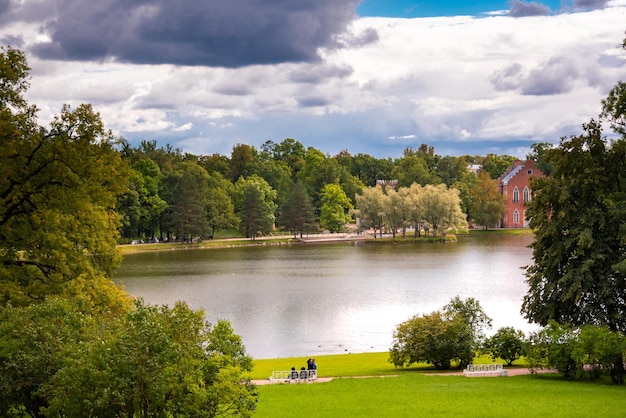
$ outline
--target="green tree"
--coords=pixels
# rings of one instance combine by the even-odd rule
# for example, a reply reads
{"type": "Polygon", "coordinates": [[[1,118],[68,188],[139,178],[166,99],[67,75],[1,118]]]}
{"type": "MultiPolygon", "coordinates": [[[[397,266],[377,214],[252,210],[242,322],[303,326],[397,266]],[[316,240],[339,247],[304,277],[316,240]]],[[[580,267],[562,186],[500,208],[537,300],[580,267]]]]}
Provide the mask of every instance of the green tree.
{"type": "Polygon", "coordinates": [[[626,82],[620,81],[611,91],[607,97],[602,102],[603,107],[600,116],[602,119],[607,120],[610,124],[611,128],[615,132],[623,137],[626,137],[626,82]]]}
{"type": "Polygon", "coordinates": [[[404,197],[408,209],[407,220],[414,226],[414,236],[417,237],[421,236],[422,227],[425,220],[424,213],[424,207],[422,200],[424,188],[420,185],[414,182],[410,187],[403,187],[399,189],[399,193],[404,197]]]}
{"type": "Polygon", "coordinates": [[[459,191],[455,189],[448,189],[443,183],[436,186],[430,185],[426,185],[421,192],[420,198],[423,220],[430,226],[433,236],[441,235],[445,236],[450,229],[465,229],[467,225],[466,217],[461,210],[460,204],[459,191]]]}
{"type": "Polygon", "coordinates": [[[437,369],[449,369],[455,360],[461,368],[470,363],[474,355],[472,348],[472,331],[468,323],[459,315],[450,318],[444,313],[438,311],[428,315],[416,316],[398,325],[393,334],[393,341],[389,361],[397,367],[407,367],[414,363],[421,362],[426,362],[433,365],[437,369]]]}
{"type": "Polygon", "coordinates": [[[346,162],[345,165],[352,176],[353,176],[360,180],[365,186],[374,187],[377,180],[392,180],[392,174],[391,174],[394,164],[391,158],[379,159],[367,154],[360,153],[350,158],[349,162],[346,162]]]}
{"type": "Polygon", "coordinates": [[[8,306],[0,310],[0,384],[0,416],[10,416],[9,411],[23,409],[32,417],[41,416],[40,409],[49,405],[42,388],[54,376],[63,365],[68,354],[66,348],[68,343],[84,338],[88,338],[86,334],[94,325],[92,316],[78,311],[70,300],[51,298],[44,302],[20,308],[8,306]]]}
{"type": "Polygon", "coordinates": [[[53,377],[65,364],[66,360],[76,354],[75,347],[82,342],[100,338],[107,328],[108,324],[129,312],[132,307],[131,297],[107,278],[90,279],[78,278],[69,283],[63,296],[52,296],[42,303],[19,307],[7,305],[0,309],[0,416],[12,416],[8,412],[24,410],[34,417],[41,416],[40,408],[48,406],[48,401],[44,389],[53,377]]]}
{"type": "Polygon", "coordinates": [[[391,188],[387,188],[383,203],[386,223],[391,232],[393,237],[395,237],[397,232],[401,229],[403,237],[405,234],[405,229],[409,223],[410,215],[410,211],[409,202],[404,195],[391,188]]]}
{"type": "Polygon", "coordinates": [[[235,214],[234,205],[231,197],[234,187],[229,181],[225,179],[218,172],[214,172],[209,176],[208,183],[207,214],[207,218],[211,231],[209,236],[214,238],[216,229],[220,229],[233,228],[239,225],[240,221],[235,214]]]}
{"type": "Polygon", "coordinates": [[[472,334],[472,339],[473,349],[477,350],[485,338],[485,331],[491,328],[492,324],[492,320],[484,311],[478,300],[472,298],[462,299],[458,296],[455,296],[442,310],[450,317],[460,316],[470,327],[472,334]]]}
{"type": "Polygon", "coordinates": [[[366,187],[356,197],[356,210],[355,212],[359,218],[360,227],[365,229],[370,228],[374,228],[374,237],[376,237],[376,231],[378,230],[382,236],[384,221],[384,193],[381,187],[366,187]]]}
{"type": "Polygon", "coordinates": [[[542,142],[540,143],[535,143],[531,145],[531,152],[527,155],[527,159],[533,160],[535,162],[535,166],[546,176],[550,176],[554,168],[553,166],[546,161],[546,156],[549,150],[553,148],[553,144],[542,142]]]}
{"type": "Polygon", "coordinates": [[[511,366],[514,361],[518,359],[524,354],[525,344],[525,336],[523,332],[512,327],[502,327],[491,337],[485,341],[485,349],[489,352],[494,360],[499,358],[505,361],[508,366],[511,366]]]}
{"type": "Polygon", "coordinates": [[[172,231],[175,231],[177,238],[182,242],[190,241],[195,237],[202,237],[210,234],[210,227],[207,212],[207,204],[209,197],[209,191],[208,186],[209,176],[207,172],[196,163],[189,162],[185,162],[180,165],[173,194],[171,197],[169,226],[172,231]]]}
{"type": "Polygon", "coordinates": [[[440,180],[430,172],[426,162],[422,157],[414,155],[407,155],[400,159],[392,170],[391,174],[392,178],[398,180],[398,187],[409,187],[411,184],[416,183],[421,185],[434,184],[440,183],[440,180]]]}
{"type": "Polygon", "coordinates": [[[476,185],[471,191],[472,198],[471,215],[472,221],[477,225],[483,226],[487,228],[500,226],[500,222],[503,218],[506,209],[504,196],[500,193],[497,182],[485,171],[481,171],[478,175],[478,181],[476,185]]]}
{"type": "Polygon", "coordinates": [[[222,321],[212,328],[204,320],[204,312],[191,310],[184,304],[179,302],[173,308],[148,306],[137,300],[135,309],[101,336],[73,347],[74,353],[45,387],[44,392],[49,401],[46,416],[148,417],[153,416],[194,416],[213,417],[228,414],[250,416],[255,407],[256,395],[253,384],[241,374],[252,369],[252,359],[247,355],[239,337],[233,334],[229,323],[222,321]]]}
{"type": "Polygon", "coordinates": [[[349,210],[353,208],[352,204],[342,189],[338,184],[327,184],[320,193],[322,206],[321,205],[320,223],[331,232],[339,232],[344,230],[346,225],[350,221],[349,210]]]}
{"type": "Polygon", "coordinates": [[[488,154],[484,159],[482,163],[482,170],[488,172],[492,179],[496,179],[500,177],[512,164],[516,159],[516,158],[512,156],[504,155],[488,154]]]}
{"type": "Polygon", "coordinates": [[[82,105],[73,110],[66,105],[47,129],[37,125],[35,106],[29,106],[22,96],[28,85],[26,78],[28,69],[24,55],[19,51],[3,48],[0,53],[0,157],[2,167],[0,182],[0,303],[25,304],[45,299],[48,295],[61,293],[66,283],[80,276],[93,278],[103,275],[110,277],[121,260],[116,248],[120,222],[116,210],[117,198],[126,192],[129,170],[116,149],[118,141],[109,131],[105,130],[99,115],[88,105],[82,105]]]}
{"type": "MultiPolygon", "coordinates": [[[[525,268],[529,290],[523,301],[522,312],[530,320],[545,326],[551,321],[576,326],[591,324],[607,326],[612,331],[625,332],[626,302],[626,277],[624,244],[626,215],[625,205],[626,199],[626,141],[622,139],[609,144],[603,139],[600,124],[593,120],[582,126],[585,133],[580,136],[562,139],[559,147],[550,151],[546,159],[555,167],[551,177],[539,178],[532,182],[534,196],[529,207],[530,227],[535,230],[535,239],[531,245],[534,263],[525,268]]],[[[624,366],[621,359],[614,364],[615,380],[623,381],[624,366]]]]}
{"type": "Polygon", "coordinates": [[[295,179],[299,171],[304,167],[305,163],[306,149],[300,142],[292,138],[287,138],[277,144],[271,141],[267,141],[263,144],[262,148],[265,152],[269,153],[274,160],[286,163],[290,170],[293,179],[295,179]]]}
{"type": "Polygon", "coordinates": [[[240,231],[250,238],[255,239],[257,235],[262,234],[266,235],[271,231],[275,220],[275,213],[277,208],[275,203],[276,193],[266,181],[257,175],[253,175],[248,178],[241,178],[236,182],[235,199],[235,207],[241,221],[240,226],[240,231]]]}
{"type": "Polygon", "coordinates": [[[525,268],[529,290],[524,299],[522,309],[526,318],[545,326],[549,320],[576,325],[591,324],[607,325],[612,330],[626,331],[626,288],[623,284],[626,276],[615,267],[626,257],[620,231],[626,219],[622,210],[625,183],[623,177],[626,172],[626,147],[623,140],[609,146],[602,138],[599,124],[592,121],[584,126],[585,134],[562,140],[559,148],[552,150],[547,158],[556,168],[552,176],[537,179],[531,184],[535,195],[529,206],[530,227],[535,230],[535,239],[531,245],[533,252],[533,264],[525,268]]]}
{"type": "Polygon", "coordinates": [[[257,150],[252,146],[244,144],[238,144],[233,147],[230,160],[230,167],[228,173],[228,177],[232,182],[236,182],[241,177],[246,177],[253,174],[251,169],[253,164],[257,158],[257,150]]]}
{"type": "Polygon", "coordinates": [[[122,220],[121,234],[123,238],[150,238],[155,237],[159,227],[160,216],[167,207],[167,203],[159,195],[161,173],[157,163],[147,158],[136,161],[132,166],[133,170],[129,179],[129,191],[119,198],[117,208],[122,220]]]}
{"type": "Polygon", "coordinates": [[[315,209],[307,192],[305,187],[301,181],[297,181],[291,191],[287,196],[279,211],[280,214],[278,220],[281,225],[294,232],[294,236],[298,234],[302,237],[305,231],[309,231],[316,228],[315,209]]]}

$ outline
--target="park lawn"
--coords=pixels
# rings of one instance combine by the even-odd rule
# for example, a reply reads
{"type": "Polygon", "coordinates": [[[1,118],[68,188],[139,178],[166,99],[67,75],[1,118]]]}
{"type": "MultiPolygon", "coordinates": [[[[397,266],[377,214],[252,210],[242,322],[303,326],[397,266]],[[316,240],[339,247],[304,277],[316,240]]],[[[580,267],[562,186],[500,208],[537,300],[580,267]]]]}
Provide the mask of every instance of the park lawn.
{"type": "Polygon", "coordinates": [[[453,416],[474,417],[624,417],[626,409],[626,387],[600,382],[569,382],[556,375],[547,375],[486,378],[468,378],[461,376],[443,376],[412,371],[396,376],[361,378],[342,378],[323,383],[279,384],[258,386],[259,400],[255,417],[291,417],[300,415],[310,417],[447,417],[453,416]]]}
{"type": "MultiPolygon", "coordinates": [[[[404,374],[416,371],[427,373],[436,373],[440,371],[425,363],[415,364],[403,369],[395,368],[389,361],[389,352],[375,352],[373,353],[339,354],[333,355],[314,356],[318,367],[318,376],[325,377],[382,376],[404,374]]],[[[245,376],[255,380],[268,379],[274,370],[289,370],[294,366],[298,371],[302,366],[306,367],[306,361],[309,357],[296,358],[254,359],[254,370],[245,376]]],[[[482,356],[474,359],[474,364],[486,364],[494,362],[489,356],[482,356]]],[[[523,366],[523,359],[514,362],[514,366],[523,366]]]]}

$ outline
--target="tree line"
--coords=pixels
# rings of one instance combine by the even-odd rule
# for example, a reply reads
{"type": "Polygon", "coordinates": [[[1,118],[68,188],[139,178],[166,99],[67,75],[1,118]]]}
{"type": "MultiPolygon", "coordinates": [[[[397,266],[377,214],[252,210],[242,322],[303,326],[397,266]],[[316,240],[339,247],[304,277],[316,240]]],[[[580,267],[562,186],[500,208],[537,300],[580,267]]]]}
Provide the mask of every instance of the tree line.
{"type": "MultiPolygon", "coordinates": [[[[322,229],[334,232],[342,231],[350,220],[361,219],[364,227],[373,227],[371,218],[380,214],[370,214],[362,196],[376,197],[368,191],[376,188],[378,180],[397,180],[397,187],[382,187],[382,194],[386,196],[402,189],[423,193],[425,204],[437,196],[454,205],[454,217],[442,223],[457,228],[470,218],[486,226],[497,226],[503,214],[504,204],[495,181],[516,159],[512,156],[490,154],[486,156],[439,156],[432,147],[424,144],[417,149],[407,148],[401,158],[378,158],[365,154],[352,155],[346,150],[332,157],[313,147],[307,148],[292,137],[277,143],[268,140],[259,148],[245,144],[234,145],[231,155],[193,155],[168,146],[158,147],[156,141],[143,141],[135,147],[122,140],[119,146],[122,160],[130,167],[130,189],[119,199],[117,209],[122,218],[121,238],[125,242],[138,239],[176,239],[186,241],[198,237],[210,238],[220,229],[237,229],[240,234],[250,238],[271,233],[274,228],[301,234],[322,229]],[[469,169],[469,164],[481,164],[480,175],[469,169]]],[[[395,204],[408,204],[395,196],[385,206],[390,212],[379,217],[375,226],[380,231],[382,227],[392,233],[411,227],[428,227],[432,232],[445,234],[432,205],[412,214],[424,213],[426,217],[399,220],[391,212],[403,211],[395,204]]],[[[539,158],[540,154],[532,153],[528,157],[539,158]]],[[[420,200],[413,199],[411,205],[419,204],[420,200]]]]}

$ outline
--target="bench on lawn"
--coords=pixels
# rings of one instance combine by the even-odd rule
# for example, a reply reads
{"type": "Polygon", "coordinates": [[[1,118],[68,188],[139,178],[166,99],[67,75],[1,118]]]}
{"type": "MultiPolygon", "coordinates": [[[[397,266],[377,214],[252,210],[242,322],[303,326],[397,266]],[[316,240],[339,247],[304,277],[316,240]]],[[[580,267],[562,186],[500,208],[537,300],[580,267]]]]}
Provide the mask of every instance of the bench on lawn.
{"type": "Polygon", "coordinates": [[[463,372],[464,375],[468,377],[493,376],[508,376],[508,371],[504,369],[502,364],[477,364],[479,365],[470,364],[463,372]]]}
{"type": "Polygon", "coordinates": [[[312,381],[317,379],[317,370],[281,370],[279,371],[273,371],[271,376],[268,378],[272,382],[282,382],[289,383],[293,382],[297,383],[303,381],[312,381]]]}

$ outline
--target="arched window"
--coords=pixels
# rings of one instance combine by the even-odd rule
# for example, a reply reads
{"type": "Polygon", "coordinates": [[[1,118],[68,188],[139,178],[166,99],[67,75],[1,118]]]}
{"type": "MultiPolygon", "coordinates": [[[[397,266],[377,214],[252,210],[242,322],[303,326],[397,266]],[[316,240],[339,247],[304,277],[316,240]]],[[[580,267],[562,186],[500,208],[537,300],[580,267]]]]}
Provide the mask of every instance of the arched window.
{"type": "Polygon", "coordinates": [[[530,191],[528,187],[525,187],[523,191],[523,201],[526,203],[530,202],[530,191]]]}
{"type": "Polygon", "coordinates": [[[513,223],[515,224],[519,224],[519,211],[516,209],[513,214],[513,223]]]}
{"type": "Polygon", "coordinates": [[[519,190],[517,186],[516,186],[513,191],[513,203],[515,203],[519,202],[519,190]]]}

